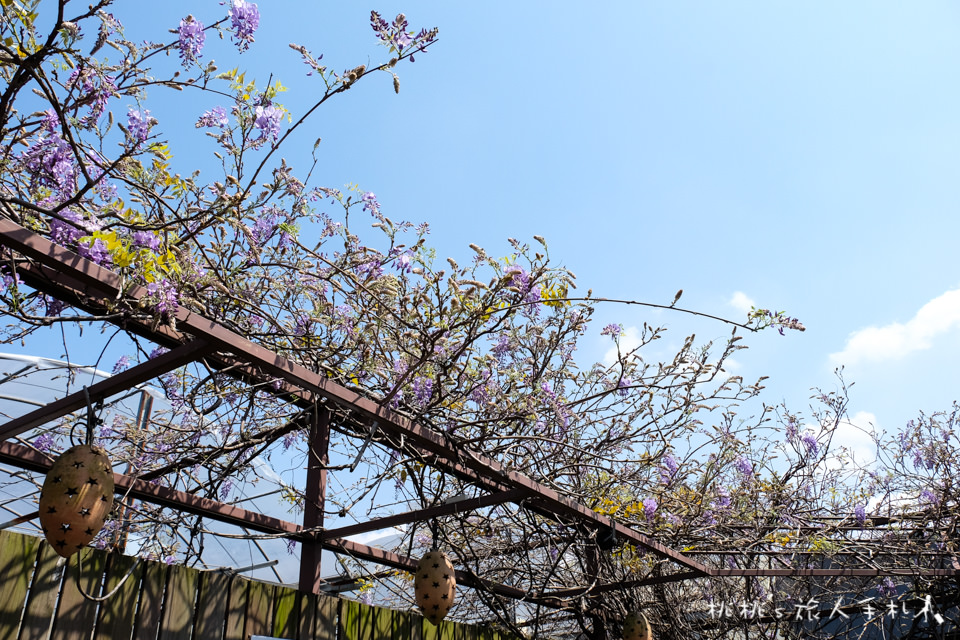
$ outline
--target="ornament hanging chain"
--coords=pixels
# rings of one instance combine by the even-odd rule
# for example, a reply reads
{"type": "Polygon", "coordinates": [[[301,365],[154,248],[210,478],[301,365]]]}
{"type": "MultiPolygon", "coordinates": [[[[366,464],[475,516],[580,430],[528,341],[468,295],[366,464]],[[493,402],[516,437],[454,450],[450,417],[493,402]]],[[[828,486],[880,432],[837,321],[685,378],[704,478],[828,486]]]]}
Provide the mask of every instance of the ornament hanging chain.
{"type": "Polygon", "coordinates": [[[83,390],[87,405],[86,428],[86,439],[85,444],[89,445],[93,445],[94,429],[100,423],[100,419],[97,414],[103,407],[103,398],[98,401],[96,408],[91,400],[88,387],[84,386],[83,390]]]}

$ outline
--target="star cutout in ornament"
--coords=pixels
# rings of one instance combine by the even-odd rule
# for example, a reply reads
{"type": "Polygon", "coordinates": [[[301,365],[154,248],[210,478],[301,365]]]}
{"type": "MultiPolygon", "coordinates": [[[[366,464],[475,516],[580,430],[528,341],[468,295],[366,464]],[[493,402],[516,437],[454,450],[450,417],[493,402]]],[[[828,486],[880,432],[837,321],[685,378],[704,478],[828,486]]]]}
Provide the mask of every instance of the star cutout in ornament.
{"type": "Polygon", "coordinates": [[[58,547],[63,548],[67,545],[66,544],[65,540],[59,540],[55,543],[58,547]]]}
{"type": "Polygon", "coordinates": [[[72,498],[78,495],[78,489],[76,488],[71,487],[67,489],[66,494],[67,498],[72,498]]]}
{"type": "Polygon", "coordinates": [[[59,526],[61,530],[66,531],[70,530],[71,526],[69,523],[63,523],[59,526]]]}
{"type": "Polygon", "coordinates": [[[96,478],[91,477],[87,480],[87,484],[93,485],[97,485],[99,484],[96,478]]]}
{"type": "Polygon", "coordinates": [[[90,515],[91,512],[89,508],[83,507],[79,512],[80,515],[85,517],[90,515]]]}
{"type": "Polygon", "coordinates": [[[53,514],[56,513],[56,508],[53,506],[49,506],[48,509],[47,513],[49,514],[53,514]]]}
{"type": "Polygon", "coordinates": [[[86,534],[87,535],[91,536],[95,535],[93,528],[87,528],[85,532],[86,534]]]}
{"type": "Polygon", "coordinates": [[[58,484],[62,482],[62,476],[56,476],[51,479],[52,484],[58,484]]]}
{"type": "Polygon", "coordinates": [[[438,582],[433,582],[433,586],[434,588],[438,588],[440,587],[440,583],[438,582]]]}
{"type": "Polygon", "coordinates": [[[77,469],[82,468],[84,465],[85,464],[81,461],[77,461],[73,463],[73,467],[77,469]]]}

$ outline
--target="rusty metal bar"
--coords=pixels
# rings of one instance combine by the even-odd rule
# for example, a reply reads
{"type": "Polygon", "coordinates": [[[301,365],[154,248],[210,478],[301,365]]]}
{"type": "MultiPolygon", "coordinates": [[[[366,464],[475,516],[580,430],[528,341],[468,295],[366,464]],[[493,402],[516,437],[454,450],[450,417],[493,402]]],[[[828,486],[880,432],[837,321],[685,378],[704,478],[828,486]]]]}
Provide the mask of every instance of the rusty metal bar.
{"type": "MultiPolygon", "coordinates": [[[[709,573],[709,568],[625,526],[614,523],[584,506],[564,498],[554,491],[521,474],[507,470],[493,460],[466,450],[458,451],[452,441],[375,402],[252,342],[218,324],[180,307],[177,312],[177,327],[208,341],[215,347],[237,355],[242,354],[247,362],[304,390],[311,391],[340,405],[349,407],[370,420],[377,420],[383,429],[408,438],[418,447],[455,463],[460,463],[480,476],[492,479],[511,488],[520,488],[537,495],[543,508],[559,516],[588,522],[597,527],[612,527],[620,537],[694,570],[709,573]]],[[[13,249],[85,284],[122,293],[120,278],[115,274],[7,220],[0,219],[0,241],[13,249]]],[[[124,293],[137,299],[147,294],[143,287],[133,287],[124,293]]]]}
{"type": "MultiPolygon", "coordinates": [[[[117,493],[128,493],[133,498],[172,508],[240,527],[247,527],[262,533],[288,533],[294,537],[299,536],[301,529],[299,525],[254,512],[249,511],[189,493],[150,483],[125,474],[113,473],[117,493]]],[[[7,441],[0,442],[0,462],[10,464],[37,472],[46,473],[54,463],[49,457],[30,448],[7,441]]]]}
{"type": "MultiPolygon", "coordinates": [[[[171,508],[239,527],[244,527],[266,534],[287,534],[283,537],[303,540],[304,534],[300,525],[183,492],[147,482],[124,474],[114,473],[115,486],[117,493],[128,493],[130,497],[171,508]]],[[[409,571],[416,569],[418,561],[389,551],[342,539],[336,539],[321,542],[323,548],[398,569],[409,571]]],[[[43,473],[49,470],[53,463],[47,456],[27,447],[6,441],[0,443],[0,463],[10,464],[33,471],[43,473]]],[[[485,589],[511,597],[529,599],[527,594],[517,588],[482,580],[466,572],[456,571],[458,583],[485,589]]]]}
{"type": "Polygon", "coordinates": [[[384,529],[398,525],[424,521],[463,512],[472,511],[483,507],[496,505],[508,502],[517,502],[527,495],[525,491],[514,489],[508,491],[490,494],[474,498],[465,499],[450,503],[375,519],[335,529],[323,531],[322,535],[323,539],[344,538],[362,533],[384,529]]]}
{"type": "MultiPolygon", "coordinates": [[[[303,521],[303,529],[314,531],[323,526],[327,477],[328,453],[330,429],[330,411],[317,404],[313,416],[307,455],[307,467],[303,521]]],[[[301,549],[299,584],[300,591],[306,593],[320,593],[323,582],[321,573],[322,541],[317,534],[302,538],[301,549]]]]}
{"type": "Polygon", "coordinates": [[[593,596],[624,589],[674,582],[704,577],[702,573],[690,571],[629,581],[622,581],[595,585],[590,587],[579,587],[557,590],[546,591],[538,595],[544,598],[556,598],[563,599],[585,595],[593,596]]]}
{"type": "MultiPolygon", "coordinates": [[[[418,561],[381,549],[342,539],[332,539],[324,542],[325,547],[345,553],[362,560],[370,561],[397,569],[412,572],[416,570],[418,561]]],[[[477,577],[473,573],[455,569],[456,583],[481,589],[516,599],[562,608],[560,603],[549,604],[545,602],[541,602],[530,594],[516,587],[490,582],[477,577]]]]}
{"type": "Polygon", "coordinates": [[[860,577],[907,576],[916,577],[951,577],[960,576],[960,569],[921,569],[916,569],[713,569],[710,576],[717,577],[860,577]]]}
{"type": "MultiPolygon", "coordinates": [[[[233,369],[232,375],[257,376],[257,369],[282,379],[293,388],[286,390],[299,398],[300,405],[307,407],[313,403],[308,391],[319,392],[317,385],[328,384],[347,393],[344,397],[321,393],[341,406],[352,408],[350,398],[359,396],[302,367],[295,365],[284,358],[194,313],[180,308],[177,313],[178,327],[187,329],[187,334],[167,326],[153,327],[129,318],[123,318],[123,326],[141,336],[168,346],[176,346],[189,339],[189,335],[220,339],[214,340],[222,350],[240,357],[233,359],[220,355],[209,357],[210,364],[233,369]],[[277,368],[277,363],[293,368],[298,376],[277,368]],[[211,327],[217,329],[216,336],[206,333],[211,327]],[[246,350],[256,347],[256,354],[246,350]]],[[[133,286],[122,292],[120,278],[115,274],[5,219],[0,218],[0,243],[28,257],[38,260],[40,264],[18,264],[17,269],[27,283],[49,293],[52,287],[56,287],[55,295],[70,297],[73,305],[90,306],[91,296],[114,300],[124,293],[136,299],[146,295],[145,288],[133,286]]],[[[425,463],[492,491],[500,491],[508,488],[457,463],[446,451],[422,451],[425,463]]]]}
{"type": "MultiPolygon", "coordinates": [[[[86,390],[91,401],[97,401],[127,390],[195,360],[209,351],[209,347],[201,339],[183,345],[157,357],[134,366],[93,385],[86,390]]],[[[27,431],[85,407],[87,403],[87,396],[83,390],[50,403],[29,413],[9,421],[0,427],[0,439],[12,438],[27,431]]]]}

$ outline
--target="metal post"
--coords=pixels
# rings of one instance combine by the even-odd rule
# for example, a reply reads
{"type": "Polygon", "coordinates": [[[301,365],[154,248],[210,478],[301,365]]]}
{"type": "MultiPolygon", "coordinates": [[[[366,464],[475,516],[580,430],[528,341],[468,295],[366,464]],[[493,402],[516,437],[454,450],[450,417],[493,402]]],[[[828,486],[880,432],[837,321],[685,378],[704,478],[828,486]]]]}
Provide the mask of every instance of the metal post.
{"type": "MultiPolygon", "coordinates": [[[[322,527],[324,520],[324,510],[328,457],[330,412],[318,402],[315,406],[308,446],[308,454],[303,523],[303,529],[308,530],[322,527]]],[[[322,583],[321,568],[322,538],[318,530],[313,535],[305,536],[302,541],[299,587],[300,591],[306,593],[320,593],[322,583]]]]}

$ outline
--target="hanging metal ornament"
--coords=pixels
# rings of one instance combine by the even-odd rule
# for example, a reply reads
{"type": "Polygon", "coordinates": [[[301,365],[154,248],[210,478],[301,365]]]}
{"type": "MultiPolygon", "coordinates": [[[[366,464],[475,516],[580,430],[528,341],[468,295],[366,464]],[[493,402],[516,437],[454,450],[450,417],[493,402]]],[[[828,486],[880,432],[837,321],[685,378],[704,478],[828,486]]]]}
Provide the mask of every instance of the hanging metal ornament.
{"type": "Polygon", "coordinates": [[[622,635],[624,640],[653,640],[653,636],[651,627],[646,617],[643,613],[638,611],[628,615],[624,621],[622,635]]]}
{"type": "Polygon", "coordinates": [[[100,531],[113,505],[114,481],[111,463],[104,450],[96,446],[84,444],[72,447],[59,456],[47,474],[43,484],[39,502],[39,518],[43,532],[49,544],[60,556],[68,557],[86,546],[100,531]]]}
{"type": "Polygon", "coordinates": [[[426,618],[436,626],[441,622],[454,604],[455,591],[456,583],[454,569],[450,560],[441,552],[435,550],[426,554],[421,560],[418,565],[414,580],[415,594],[416,601],[426,618]]]}

